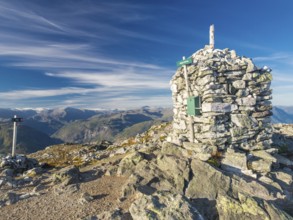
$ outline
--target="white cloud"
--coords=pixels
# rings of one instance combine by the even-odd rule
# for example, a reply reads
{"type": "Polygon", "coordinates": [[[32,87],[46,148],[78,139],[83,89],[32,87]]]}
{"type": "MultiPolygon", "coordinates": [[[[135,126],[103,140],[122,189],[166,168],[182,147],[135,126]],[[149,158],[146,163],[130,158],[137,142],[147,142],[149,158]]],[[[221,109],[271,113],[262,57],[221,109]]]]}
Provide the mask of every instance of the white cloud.
{"type": "Polygon", "coordinates": [[[292,53],[282,52],[277,52],[279,53],[274,53],[268,56],[264,56],[256,57],[252,60],[259,62],[266,62],[279,63],[281,67],[281,65],[288,65],[292,66],[293,64],[293,55],[292,53]]]}
{"type": "Polygon", "coordinates": [[[96,53],[94,55],[90,50],[90,46],[83,44],[62,44],[33,46],[21,45],[0,44],[0,56],[10,56],[22,58],[21,61],[14,61],[14,66],[28,67],[41,69],[44,68],[59,68],[63,67],[68,69],[75,68],[80,69],[81,67],[88,68],[117,68],[117,66],[124,66],[131,67],[144,68],[156,70],[164,69],[157,65],[130,60],[119,60],[111,58],[105,57],[104,55],[96,53]]]}
{"type": "Polygon", "coordinates": [[[127,28],[127,24],[131,24],[152,19],[152,15],[145,13],[144,8],[135,4],[83,1],[72,1],[70,5],[67,1],[62,1],[57,6],[44,7],[37,1],[15,1],[2,0],[0,4],[0,19],[4,22],[0,22],[0,56],[8,60],[4,65],[16,67],[19,69],[38,70],[45,72],[47,77],[63,78],[68,80],[68,87],[45,89],[40,88],[19,90],[14,89],[7,91],[0,92],[0,102],[14,106],[22,107],[28,103],[37,107],[70,105],[83,106],[89,103],[98,103],[99,109],[104,104],[110,106],[119,103],[123,105],[146,105],[153,102],[151,97],[163,104],[170,93],[166,97],[161,93],[169,92],[169,82],[171,75],[175,70],[171,70],[158,64],[147,61],[139,61],[140,57],[130,58],[119,58],[112,56],[105,47],[121,44],[132,38],[153,42],[169,43],[163,35],[156,36],[154,32],[127,28]],[[154,95],[157,91],[160,95],[161,99],[154,95]]]}
{"type": "Polygon", "coordinates": [[[136,88],[142,90],[151,88],[160,89],[165,89],[169,88],[168,78],[166,76],[159,73],[155,74],[151,73],[147,74],[145,73],[141,74],[129,69],[124,70],[119,70],[112,72],[70,72],[63,72],[55,74],[53,73],[46,73],[46,75],[52,77],[56,77],[67,78],[83,84],[91,84],[111,88],[117,88],[130,90],[136,88]]]}
{"type": "Polygon", "coordinates": [[[15,90],[4,92],[0,92],[0,100],[18,100],[20,101],[24,99],[29,99],[46,97],[50,97],[66,95],[73,94],[87,94],[87,93],[99,91],[98,87],[94,89],[89,89],[74,87],[66,87],[68,88],[52,89],[40,89],[20,90],[15,90]]]}

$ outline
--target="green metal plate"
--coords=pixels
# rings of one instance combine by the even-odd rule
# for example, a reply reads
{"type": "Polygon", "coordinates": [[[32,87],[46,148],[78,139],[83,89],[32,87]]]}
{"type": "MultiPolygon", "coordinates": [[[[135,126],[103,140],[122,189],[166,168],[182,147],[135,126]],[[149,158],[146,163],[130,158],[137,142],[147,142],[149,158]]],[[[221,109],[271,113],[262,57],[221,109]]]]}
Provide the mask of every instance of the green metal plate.
{"type": "Polygon", "coordinates": [[[187,100],[187,114],[190,115],[196,116],[197,115],[201,115],[201,111],[200,110],[201,106],[200,101],[200,97],[198,96],[194,97],[193,95],[192,97],[188,97],[187,100]]]}

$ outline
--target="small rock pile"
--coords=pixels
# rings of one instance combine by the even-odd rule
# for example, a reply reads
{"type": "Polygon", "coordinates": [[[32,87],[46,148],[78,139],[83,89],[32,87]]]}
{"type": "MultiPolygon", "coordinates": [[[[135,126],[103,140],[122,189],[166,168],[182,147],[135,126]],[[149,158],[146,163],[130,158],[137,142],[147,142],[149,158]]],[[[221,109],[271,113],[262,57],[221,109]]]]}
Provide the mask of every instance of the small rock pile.
{"type": "Polygon", "coordinates": [[[11,176],[15,174],[25,172],[23,171],[29,170],[39,165],[37,160],[32,158],[28,158],[24,155],[17,155],[14,157],[13,157],[10,155],[5,157],[1,160],[0,167],[8,172],[11,173],[11,176]]]}
{"type": "Polygon", "coordinates": [[[174,106],[174,110],[173,133],[169,135],[168,141],[181,145],[185,141],[190,141],[190,130],[187,112],[187,98],[192,96],[195,97],[200,97],[200,115],[192,115],[194,134],[194,142],[203,146],[208,145],[212,145],[216,146],[218,150],[226,150],[227,148],[240,149],[247,151],[270,149],[271,145],[272,129],[270,120],[272,105],[270,100],[272,99],[270,86],[272,78],[271,71],[267,66],[261,69],[257,68],[250,58],[236,56],[236,51],[227,49],[222,50],[206,47],[198,51],[191,56],[193,63],[187,66],[189,85],[189,94],[187,93],[183,67],[179,68],[171,80],[171,87],[174,106]]]}

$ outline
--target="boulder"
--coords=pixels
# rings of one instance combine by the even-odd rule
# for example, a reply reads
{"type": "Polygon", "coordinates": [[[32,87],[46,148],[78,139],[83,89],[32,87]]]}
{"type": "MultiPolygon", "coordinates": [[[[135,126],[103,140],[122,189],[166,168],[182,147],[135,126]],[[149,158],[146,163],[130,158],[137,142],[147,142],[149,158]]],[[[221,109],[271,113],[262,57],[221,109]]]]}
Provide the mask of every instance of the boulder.
{"type": "Polygon", "coordinates": [[[53,181],[58,183],[60,182],[65,186],[79,182],[80,178],[80,172],[78,168],[73,165],[71,166],[70,166],[63,168],[55,173],[53,176],[53,181]]]}
{"type": "Polygon", "coordinates": [[[189,198],[193,199],[198,198],[205,198],[211,200],[215,200],[218,194],[222,193],[224,194],[228,192],[230,188],[231,179],[220,171],[208,164],[199,160],[193,159],[191,162],[191,167],[193,175],[190,181],[186,190],[186,194],[185,195],[189,198]]]}
{"type": "Polygon", "coordinates": [[[143,154],[139,152],[136,152],[132,153],[123,158],[120,162],[117,171],[117,175],[119,176],[126,175],[130,175],[134,171],[135,167],[140,161],[144,160],[144,154],[143,154]]]}
{"type": "Polygon", "coordinates": [[[283,156],[278,154],[274,154],[273,157],[276,158],[278,164],[281,164],[287,166],[293,166],[293,161],[283,156]]]}
{"type": "Polygon", "coordinates": [[[275,178],[273,179],[281,185],[285,185],[284,184],[289,187],[290,186],[292,185],[293,181],[293,172],[291,171],[292,172],[286,171],[274,171],[276,172],[272,172],[269,174],[275,178]]]}
{"type": "Polygon", "coordinates": [[[183,148],[192,152],[192,153],[189,157],[192,155],[192,157],[199,159],[203,161],[207,161],[209,159],[214,155],[217,153],[217,147],[213,145],[211,145],[203,144],[199,143],[183,142],[183,148]]]}
{"type": "Polygon", "coordinates": [[[253,158],[249,160],[248,165],[250,169],[256,172],[263,173],[267,173],[271,171],[272,166],[273,162],[269,160],[262,159],[254,157],[253,158]]]}
{"type": "Polygon", "coordinates": [[[174,185],[173,186],[178,192],[182,192],[183,193],[185,185],[186,182],[189,181],[189,172],[190,174],[189,162],[188,160],[183,158],[179,158],[175,156],[167,155],[158,155],[157,158],[157,164],[159,168],[165,175],[166,179],[171,179],[174,185]]]}
{"type": "Polygon", "coordinates": [[[228,149],[223,158],[221,162],[221,169],[232,172],[241,173],[243,172],[241,171],[247,170],[247,158],[245,153],[236,152],[228,149]]]}
{"type": "Polygon", "coordinates": [[[258,150],[254,151],[249,152],[255,157],[256,157],[269,161],[276,163],[277,161],[277,159],[269,153],[267,151],[263,150],[258,150]]]}
{"type": "Polygon", "coordinates": [[[196,208],[191,205],[187,198],[182,195],[178,194],[174,194],[167,192],[158,192],[152,195],[148,195],[140,194],[138,199],[133,203],[131,205],[129,210],[132,217],[135,220],[164,219],[189,220],[202,220],[204,219],[201,215],[196,209],[196,208]]]}
{"type": "Polygon", "coordinates": [[[94,198],[94,197],[89,194],[90,193],[84,192],[86,193],[82,193],[81,198],[80,196],[79,203],[82,204],[87,204],[95,199],[94,198]]]}
{"type": "Polygon", "coordinates": [[[161,152],[162,154],[173,155],[177,155],[182,156],[184,151],[186,150],[184,149],[180,146],[173,143],[168,142],[164,142],[162,147],[161,152]]]}
{"type": "Polygon", "coordinates": [[[250,196],[244,194],[238,193],[238,200],[233,198],[226,195],[220,195],[217,199],[217,207],[219,215],[219,219],[228,220],[233,219],[244,220],[251,219],[266,220],[271,219],[288,220],[293,218],[282,210],[278,208],[274,205],[265,201],[260,199],[256,199],[250,196]]]}
{"type": "MultiPolygon", "coordinates": [[[[124,215],[120,209],[115,209],[117,210],[110,211],[106,211],[101,213],[96,216],[95,220],[121,220],[125,219],[124,216],[124,215]]],[[[127,217],[126,219],[128,219],[127,217]]]]}
{"type": "Polygon", "coordinates": [[[19,199],[19,195],[11,191],[9,192],[8,192],[1,197],[3,198],[0,198],[0,206],[10,205],[14,204],[18,202],[20,198],[19,199]]]}

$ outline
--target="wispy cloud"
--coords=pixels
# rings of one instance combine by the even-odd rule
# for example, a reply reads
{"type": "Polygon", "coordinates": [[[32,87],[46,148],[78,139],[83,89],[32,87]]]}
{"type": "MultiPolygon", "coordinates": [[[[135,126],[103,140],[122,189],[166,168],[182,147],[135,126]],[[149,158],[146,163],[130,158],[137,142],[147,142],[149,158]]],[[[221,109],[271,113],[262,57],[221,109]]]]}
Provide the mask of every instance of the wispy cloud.
{"type": "Polygon", "coordinates": [[[30,99],[48,97],[57,96],[77,94],[84,94],[98,91],[98,89],[89,89],[74,87],[67,87],[69,88],[49,89],[41,89],[21,90],[15,90],[4,92],[0,92],[0,100],[17,100],[30,99]]]}
{"type": "Polygon", "coordinates": [[[284,52],[277,52],[279,53],[274,53],[268,56],[265,56],[255,57],[253,60],[260,62],[265,62],[263,61],[270,62],[279,62],[284,64],[293,65],[293,55],[292,53],[284,52]]]}
{"type": "Polygon", "coordinates": [[[56,77],[67,78],[83,84],[92,84],[112,88],[122,88],[133,89],[131,88],[146,89],[152,88],[159,89],[165,89],[169,87],[168,80],[169,76],[161,73],[159,74],[150,73],[146,74],[145,71],[140,71],[136,72],[135,70],[129,69],[123,70],[118,70],[110,72],[73,72],[51,73],[46,73],[47,76],[56,77]]]}
{"type": "Polygon", "coordinates": [[[60,4],[59,8],[54,9],[63,13],[54,13],[53,17],[49,9],[41,8],[31,2],[27,5],[19,4],[15,5],[3,0],[0,4],[1,17],[6,23],[1,23],[2,31],[0,35],[0,57],[4,57],[9,60],[5,65],[16,67],[43,71],[47,77],[61,78],[68,80],[68,87],[63,87],[51,89],[44,89],[40,88],[21,90],[12,90],[0,93],[0,102],[9,102],[13,104],[20,102],[24,103],[28,102],[39,107],[43,102],[47,106],[52,105],[56,106],[65,105],[79,106],[90,105],[95,108],[106,106],[114,106],[114,100],[124,105],[142,105],[136,100],[144,100],[144,104],[152,102],[150,98],[160,96],[164,98],[169,96],[160,95],[169,89],[168,81],[173,70],[149,62],[139,61],[139,59],[121,58],[110,56],[105,47],[123,40],[121,37],[139,39],[157,42],[164,40],[150,34],[146,34],[120,26],[110,21],[114,19],[119,20],[118,24],[125,24],[150,19],[151,16],[140,13],[143,9],[134,5],[125,4],[103,3],[99,4],[100,7],[91,7],[91,1],[85,1],[80,10],[76,11],[77,3],[69,4],[60,4]],[[91,20],[91,15],[96,15],[95,20],[91,20]],[[66,38],[65,42],[59,39],[66,38]],[[20,34],[15,34],[18,29],[20,34]],[[104,19],[96,19],[100,16],[104,19]],[[73,18],[78,15],[78,19],[73,18]]]}
{"type": "Polygon", "coordinates": [[[89,69],[98,68],[107,68],[112,67],[117,68],[117,66],[124,66],[141,68],[145,68],[157,70],[165,69],[157,65],[142,62],[131,60],[120,60],[111,58],[104,55],[96,52],[92,52],[90,45],[82,44],[45,44],[39,46],[25,45],[22,44],[18,45],[5,45],[0,43],[0,56],[7,56],[23,58],[19,61],[15,60],[13,65],[16,66],[42,69],[43,68],[66,68],[70,69],[73,68],[87,68],[87,64],[89,69]]]}

